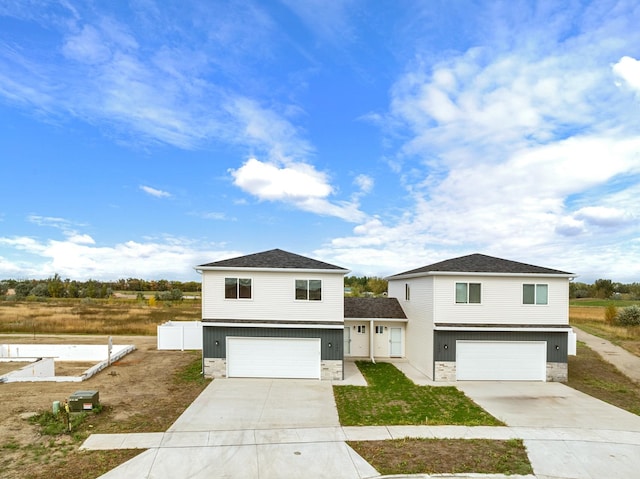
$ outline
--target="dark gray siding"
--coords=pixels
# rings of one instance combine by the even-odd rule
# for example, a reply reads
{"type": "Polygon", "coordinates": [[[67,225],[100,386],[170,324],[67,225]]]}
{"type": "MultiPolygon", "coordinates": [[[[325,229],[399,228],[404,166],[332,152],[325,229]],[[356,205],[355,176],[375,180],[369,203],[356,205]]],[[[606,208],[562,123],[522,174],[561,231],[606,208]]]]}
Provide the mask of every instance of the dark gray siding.
{"type": "Polygon", "coordinates": [[[434,338],[434,361],[456,361],[456,340],[462,340],[508,341],[546,341],[547,345],[547,362],[567,363],[567,332],[503,331],[435,331],[434,338]]]}
{"type": "Polygon", "coordinates": [[[321,338],[321,360],[343,360],[343,329],[321,329],[267,328],[203,326],[203,358],[226,358],[226,336],[239,337],[262,337],[285,338],[321,338]]]}

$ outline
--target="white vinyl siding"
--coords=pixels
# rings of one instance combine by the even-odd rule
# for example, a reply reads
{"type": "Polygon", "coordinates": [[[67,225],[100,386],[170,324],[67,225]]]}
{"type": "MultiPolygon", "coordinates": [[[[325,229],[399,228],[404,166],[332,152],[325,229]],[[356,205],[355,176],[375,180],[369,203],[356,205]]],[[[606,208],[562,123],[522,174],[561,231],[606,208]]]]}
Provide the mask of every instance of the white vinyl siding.
{"type": "Polygon", "coordinates": [[[301,277],[300,272],[279,271],[275,272],[251,271],[250,275],[241,271],[206,271],[202,272],[202,319],[232,320],[236,319],[249,320],[298,321],[334,321],[341,324],[344,320],[344,289],[342,273],[313,273],[314,279],[322,281],[322,301],[297,301],[294,294],[295,280],[301,277]],[[236,277],[243,278],[251,277],[251,301],[224,300],[225,278],[236,277]]]}
{"type": "MultiPolygon", "coordinates": [[[[532,278],[517,276],[512,277],[490,276],[477,277],[463,276],[434,276],[433,303],[435,323],[456,324],[476,324],[481,325],[492,324],[553,325],[568,324],[568,278],[541,277],[547,286],[547,307],[535,308],[523,304],[523,284],[533,284],[532,278]],[[470,307],[461,307],[455,301],[455,283],[466,283],[478,282],[482,283],[481,304],[470,307]]],[[[418,312],[419,317],[425,315],[418,312]]]]}
{"type": "MultiPolygon", "coordinates": [[[[404,333],[404,348],[406,357],[414,367],[429,377],[433,379],[433,334],[435,307],[433,297],[434,277],[421,277],[408,280],[389,280],[388,297],[394,297],[398,299],[408,319],[404,333]],[[409,287],[411,294],[411,301],[404,300],[406,291],[405,284],[409,287]]],[[[452,293],[455,286],[451,285],[452,293]]]]}

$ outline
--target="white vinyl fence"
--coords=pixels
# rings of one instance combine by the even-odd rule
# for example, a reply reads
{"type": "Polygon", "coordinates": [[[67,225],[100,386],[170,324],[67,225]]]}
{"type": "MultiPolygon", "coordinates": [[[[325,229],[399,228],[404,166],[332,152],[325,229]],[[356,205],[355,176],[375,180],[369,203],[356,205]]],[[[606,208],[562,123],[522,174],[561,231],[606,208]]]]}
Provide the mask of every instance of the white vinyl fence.
{"type": "Polygon", "coordinates": [[[157,350],[202,350],[202,322],[198,321],[170,321],[157,327],[157,350]]]}

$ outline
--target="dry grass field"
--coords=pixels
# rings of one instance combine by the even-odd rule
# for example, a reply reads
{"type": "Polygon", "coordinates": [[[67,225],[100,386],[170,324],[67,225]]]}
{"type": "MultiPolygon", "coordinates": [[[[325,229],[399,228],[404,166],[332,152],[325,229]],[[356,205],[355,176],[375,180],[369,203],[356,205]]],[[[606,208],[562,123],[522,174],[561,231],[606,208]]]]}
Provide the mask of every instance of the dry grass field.
{"type": "Polygon", "coordinates": [[[629,327],[617,326],[609,324],[605,321],[605,306],[580,306],[570,305],[570,324],[592,334],[606,339],[626,349],[636,355],[640,356],[640,327],[629,327]]]}
{"type": "Polygon", "coordinates": [[[28,301],[0,301],[0,333],[24,333],[36,336],[40,334],[95,334],[118,335],[155,335],[157,331],[156,326],[169,321],[199,320],[201,316],[201,304],[199,299],[176,302],[158,302],[154,307],[145,302],[123,299],[93,300],[65,299],[42,302],[28,301]]]}

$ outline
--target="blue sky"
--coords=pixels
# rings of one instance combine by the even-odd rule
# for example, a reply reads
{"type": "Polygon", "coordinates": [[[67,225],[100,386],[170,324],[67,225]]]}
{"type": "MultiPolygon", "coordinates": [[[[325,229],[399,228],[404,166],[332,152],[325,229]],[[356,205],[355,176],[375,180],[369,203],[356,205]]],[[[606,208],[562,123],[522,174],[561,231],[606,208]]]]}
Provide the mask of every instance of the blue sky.
{"type": "Polygon", "coordinates": [[[159,278],[197,280],[194,265],[277,247],[343,266],[360,275],[388,275],[449,258],[477,252],[577,273],[583,282],[605,277],[624,282],[640,281],[640,9],[636,1],[426,1],[292,0],[270,1],[0,1],[0,278],[42,278],[57,274],[75,279],[159,278]]]}

